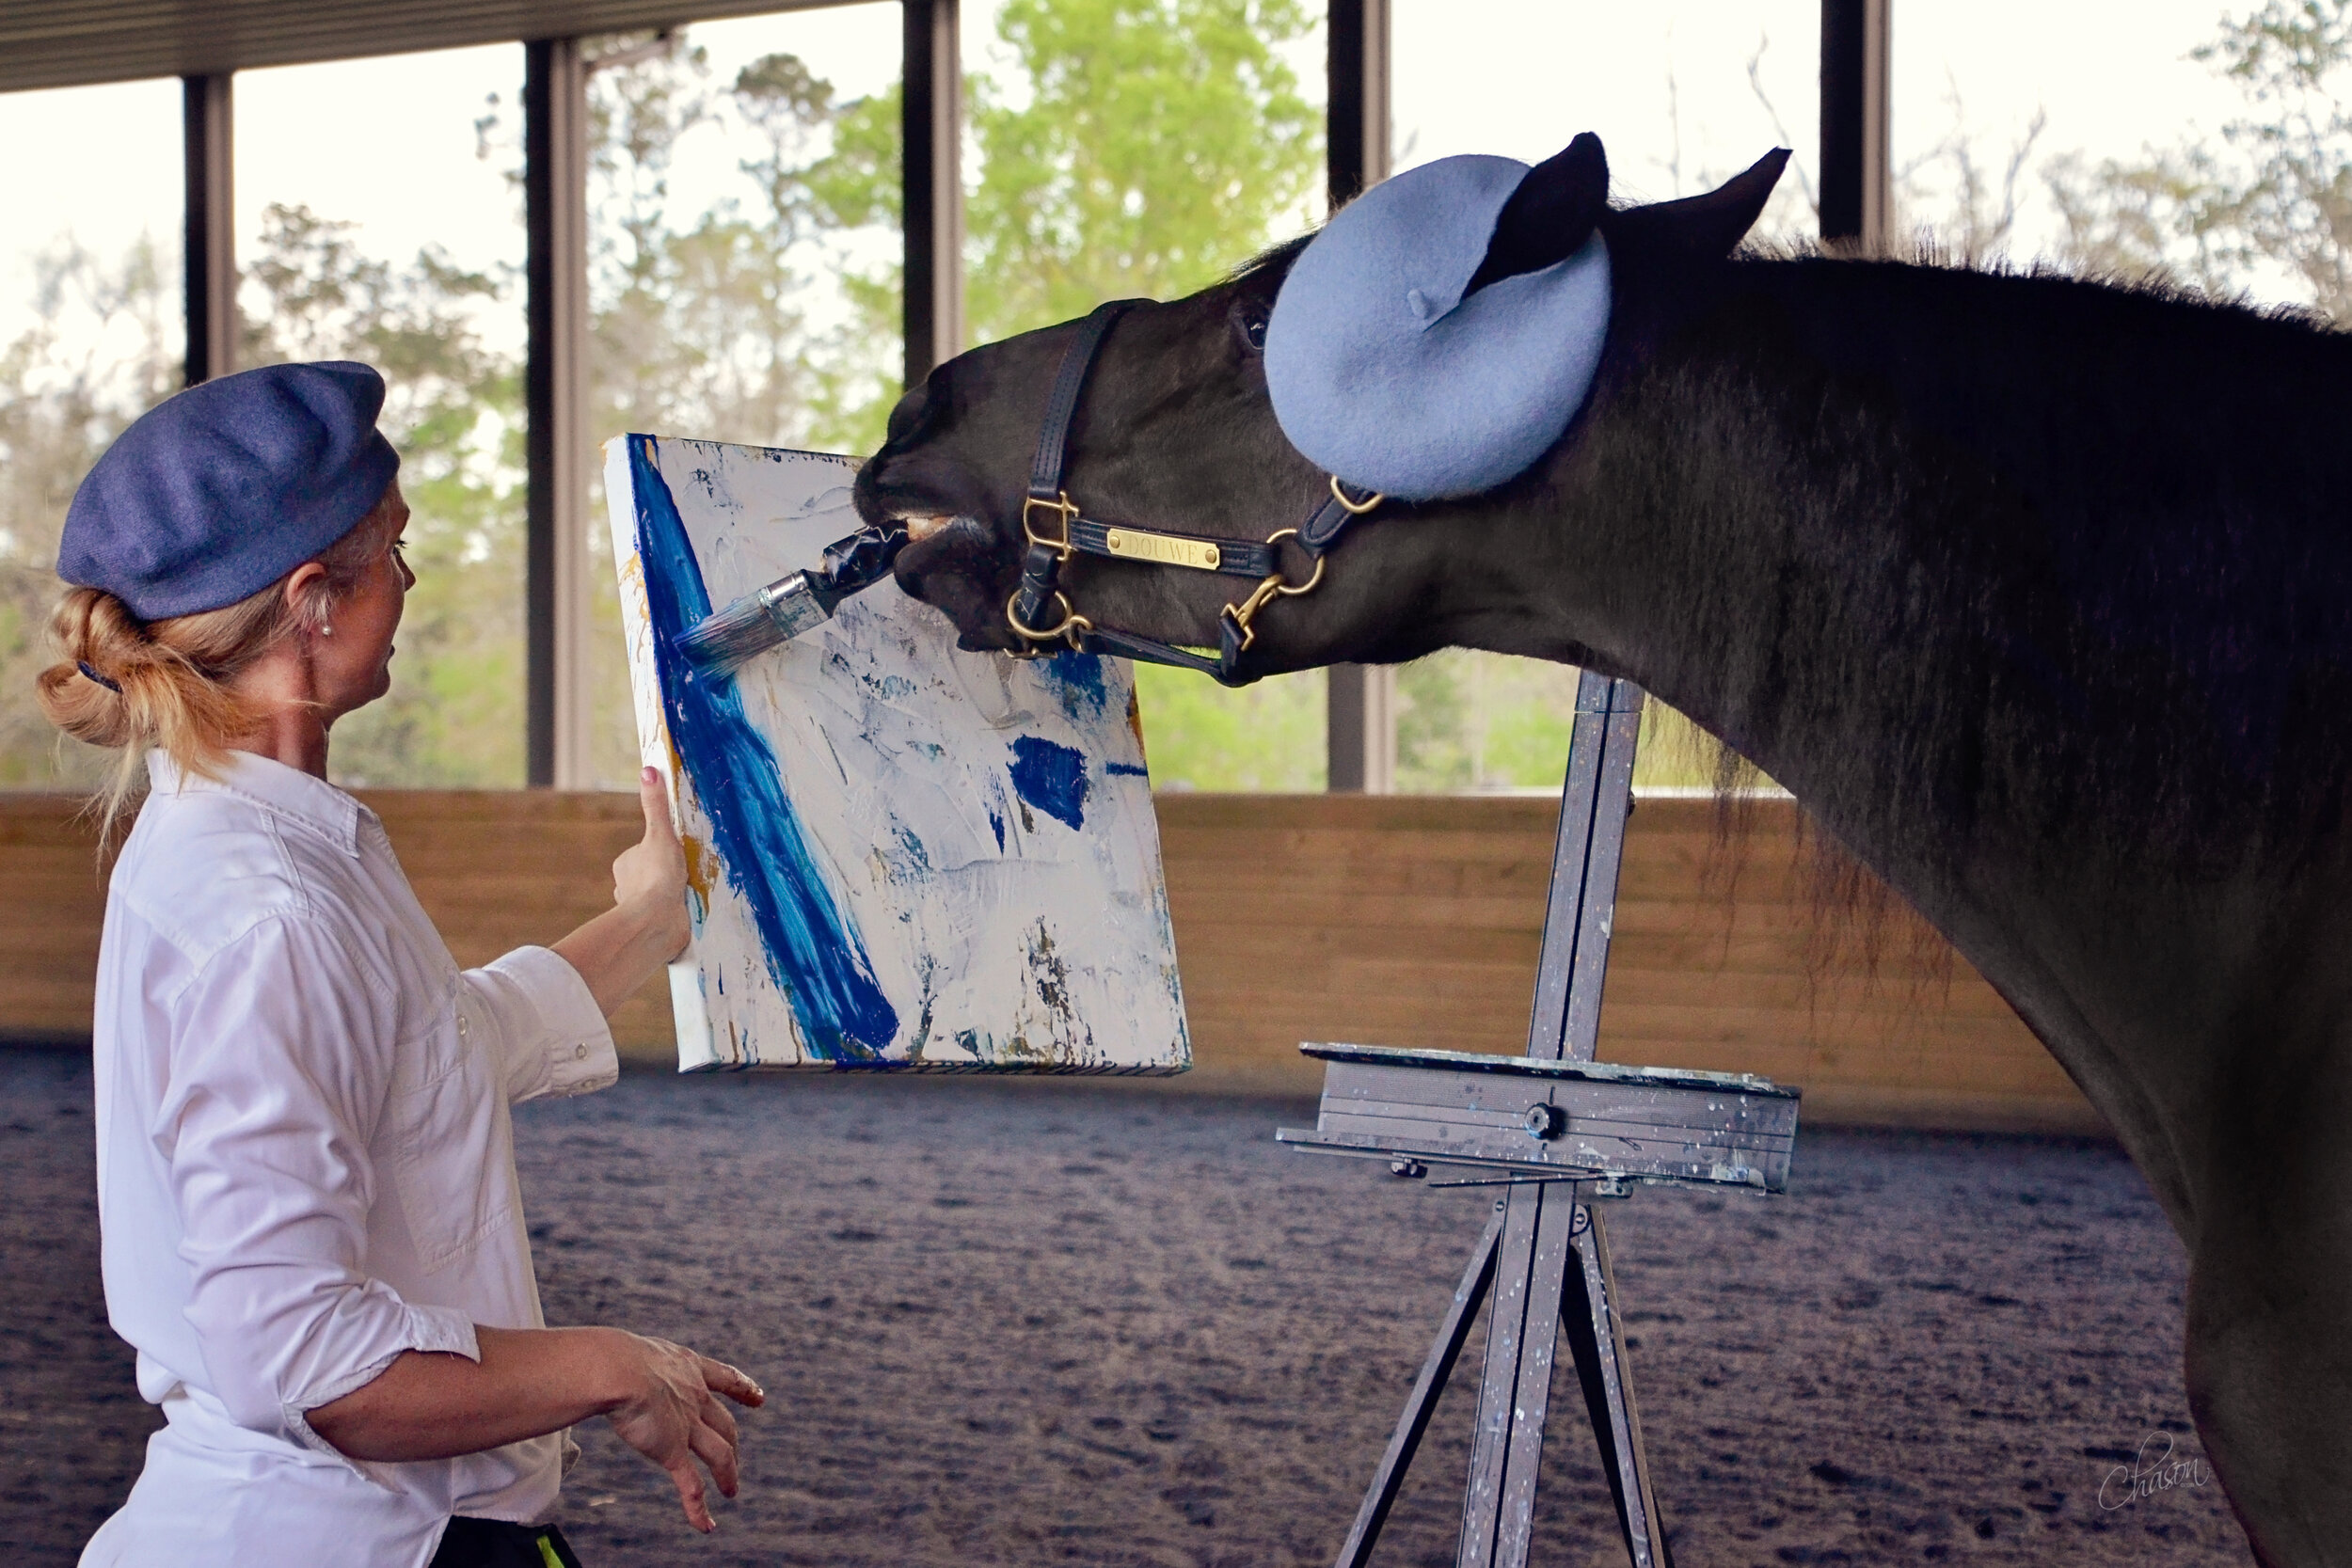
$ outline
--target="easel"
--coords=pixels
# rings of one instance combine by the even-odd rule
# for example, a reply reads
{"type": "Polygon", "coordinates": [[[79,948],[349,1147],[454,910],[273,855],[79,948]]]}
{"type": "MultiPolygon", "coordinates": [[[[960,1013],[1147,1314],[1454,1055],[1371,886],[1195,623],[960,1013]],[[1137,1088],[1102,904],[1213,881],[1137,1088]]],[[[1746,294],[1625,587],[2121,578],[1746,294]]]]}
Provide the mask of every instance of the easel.
{"type": "Polygon", "coordinates": [[[1456,1568],[1526,1568],[1553,1366],[1565,1332],[1633,1568],[1672,1568],[1645,1465],[1604,1225],[1593,1199],[1626,1196],[1625,1180],[1717,1180],[1776,1191],[1785,1181],[1796,1097],[1759,1079],[1572,1066],[1593,1062],[1643,700],[1639,687],[1586,672],[1581,675],[1526,1060],[1309,1047],[1332,1059],[1318,1132],[1283,1130],[1280,1139],[1327,1152],[1392,1158],[1397,1175],[1425,1175],[1428,1162],[1470,1166],[1484,1179],[1447,1184],[1504,1187],[1339,1555],[1336,1568],[1364,1568],[1480,1308],[1492,1301],[1456,1568]],[[1542,1093],[1517,1124],[1510,1108],[1542,1093]]]}

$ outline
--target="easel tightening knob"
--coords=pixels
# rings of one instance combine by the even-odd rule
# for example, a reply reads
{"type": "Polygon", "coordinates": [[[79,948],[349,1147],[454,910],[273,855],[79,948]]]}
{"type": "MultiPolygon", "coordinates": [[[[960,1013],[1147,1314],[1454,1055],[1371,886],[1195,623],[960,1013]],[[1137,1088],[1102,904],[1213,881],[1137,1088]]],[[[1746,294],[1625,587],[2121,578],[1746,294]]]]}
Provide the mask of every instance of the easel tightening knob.
{"type": "Polygon", "coordinates": [[[1523,1126],[1530,1135],[1540,1140],[1550,1140],[1558,1137],[1565,1132],[1566,1117],[1562,1108],[1548,1102],[1537,1102],[1527,1109],[1523,1118],[1523,1126]]]}

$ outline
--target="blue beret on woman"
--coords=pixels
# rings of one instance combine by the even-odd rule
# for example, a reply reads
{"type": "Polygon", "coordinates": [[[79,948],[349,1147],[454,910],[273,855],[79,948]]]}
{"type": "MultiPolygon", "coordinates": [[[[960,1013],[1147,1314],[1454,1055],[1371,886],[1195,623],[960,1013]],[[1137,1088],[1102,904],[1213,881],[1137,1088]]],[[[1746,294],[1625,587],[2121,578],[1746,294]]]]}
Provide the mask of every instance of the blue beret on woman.
{"type": "Polygon", "coordinates": [[[96,464],[74,494],[61,541],[57,571],[68,583],[108,592],[148,622],[226,607],[259,592],[335,545],[371,512],[396,473],[400,457],[375,425],[386,386],[375,369],[350,361],[266,366],[209,381],[171,397],[135,420],[96,464]]]}

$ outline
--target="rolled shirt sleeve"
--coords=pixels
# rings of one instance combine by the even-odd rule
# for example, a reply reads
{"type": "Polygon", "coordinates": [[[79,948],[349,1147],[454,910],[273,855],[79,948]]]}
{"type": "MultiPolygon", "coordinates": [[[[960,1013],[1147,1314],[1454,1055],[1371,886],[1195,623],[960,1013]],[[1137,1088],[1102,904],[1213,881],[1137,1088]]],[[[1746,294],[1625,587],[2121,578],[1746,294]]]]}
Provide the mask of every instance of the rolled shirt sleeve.
{"type": "Polygon", "coordinates": [[[568,961],[548,948],[526,945],[462,976],[460,1029],[486,1049],[511,1104],[545,1096],[573,1096],[605,1088],[617,1081],[617,1054],[609,1025],[587,984],[568,961]]]}
{"type": "Polygon", "coordinates": [[[412,1304],[368,1272],[367,1218],[381,1178],[369,1153],[371,1137],[402,1077],[432,1069],[404,1065],[389,988],[318,922],[269,919],[214,955],[177,999],[169,1083],[152,1133],[169,1166],[192,1290],[184,1313],[199,1340],[214,1394],[236,1423],[344,1459],[310,1429],[306,1414],[368,1383],[405,1350],[449,1352],[479,1359],[473,1323],[465,1311],[412,1304]]]}

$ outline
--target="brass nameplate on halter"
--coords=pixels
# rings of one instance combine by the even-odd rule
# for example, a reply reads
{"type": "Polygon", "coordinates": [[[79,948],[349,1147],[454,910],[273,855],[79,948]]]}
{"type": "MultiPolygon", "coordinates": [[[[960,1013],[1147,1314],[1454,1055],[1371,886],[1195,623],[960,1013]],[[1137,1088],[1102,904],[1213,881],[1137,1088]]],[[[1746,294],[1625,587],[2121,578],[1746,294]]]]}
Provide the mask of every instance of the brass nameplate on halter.
{"type": "Polygon", "coordinates": [[[1222,558],[1218,546],[1202,540],[1154,533],[1132,529],[1115,528],[1105,531],[1104,548],[1114,557],[1210,571],[1218,570],[1222,558]]]}

